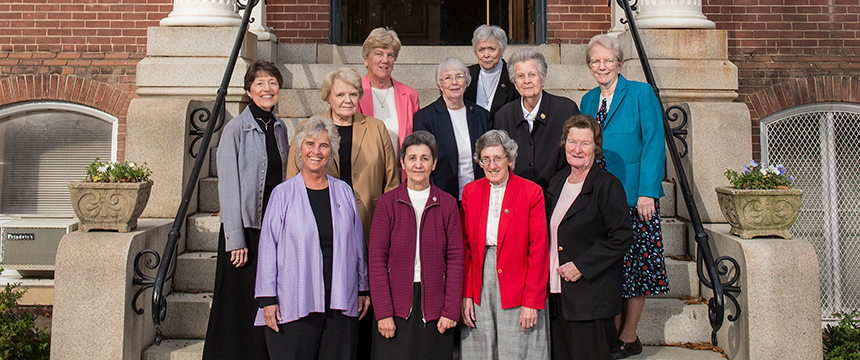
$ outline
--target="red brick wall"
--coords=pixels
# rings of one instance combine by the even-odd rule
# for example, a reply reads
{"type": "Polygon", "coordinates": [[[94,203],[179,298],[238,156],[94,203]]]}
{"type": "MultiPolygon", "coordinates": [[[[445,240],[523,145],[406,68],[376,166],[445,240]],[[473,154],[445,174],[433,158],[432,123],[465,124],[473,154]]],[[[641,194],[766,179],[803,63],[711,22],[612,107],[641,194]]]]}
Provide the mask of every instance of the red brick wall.
{"type": "Polygon", "coordinates": [[[124,160],[126,117],[127,107],[136,90],[135,79],[137,62],[146,55],[146,27],[154,26],[172,10],[174,0],[0,0],[0,106],[25,101],[48,99],[73,102],[93,107],[118,117],[118,160],[124,160]]]}
{"type": "Polygon", "coordinates": [[[547,42],[554,44],[585,44],[595,35],[607,32],[611,26],[611,11],[606,0],[546,0],[547,14],[547,42]]]}
{"type": "Polygon", "coordinates": [[[703,6],[703,11],[708,18],[716,23],[718,29],[728,30],[730,60],[739,67],[739,96],[736,101],[746,103],[751,111],[754,158],[760,158],[759,119],[784,108],[777,104],[796,105],[821,101],[840,101],[859,102],[856,94],[842,93],[839,80],[830,80],[819,83],[809,79],[845,79],[857,75],[860,70],[860,3],[856,0],[708,0],[703,6]],[[801,91],[800,83],[806,83],[822,92],[812,92],[813,96],[802,96],[791,91],[801,91]],[[781,91],[790,98],[801,96],[795,101],[776,101],[773,97],[781,91]]]}
{"type": "Polygon", "coordinates": [[[279,43],[329,43],[330,33],[329,29],[330,13],[330,0],[270,0],[267,6],[267,25],[273,28],[275,34],[278,38],[279,43]]]}

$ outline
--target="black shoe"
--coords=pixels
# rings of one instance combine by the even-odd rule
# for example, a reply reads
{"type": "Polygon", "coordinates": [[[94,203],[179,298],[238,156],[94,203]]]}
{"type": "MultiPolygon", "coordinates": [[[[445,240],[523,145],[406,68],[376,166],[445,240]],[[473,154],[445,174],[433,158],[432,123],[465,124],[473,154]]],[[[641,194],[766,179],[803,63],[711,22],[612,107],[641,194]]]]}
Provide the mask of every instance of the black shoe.
{"type": "Polygon", "coordinates": [[[623,359],[635,355],[642,353],[642,344],[638,337],[634,343],[627,343],[620,340],[617,341],[611,352],[612,359],[623,359]]]}

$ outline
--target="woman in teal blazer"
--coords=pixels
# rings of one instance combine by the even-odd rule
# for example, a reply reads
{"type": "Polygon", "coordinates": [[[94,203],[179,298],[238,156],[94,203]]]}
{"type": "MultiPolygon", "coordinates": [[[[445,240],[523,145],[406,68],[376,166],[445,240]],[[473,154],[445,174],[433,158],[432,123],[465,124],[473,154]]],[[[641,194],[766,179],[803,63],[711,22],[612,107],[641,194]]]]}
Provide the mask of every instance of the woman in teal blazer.
{"type": "Polygon", "coordinates": [[[587,64],[590,72],[599,85],[582,97],[580,109],[583,113],[594,116],[603,127],[605,168],[622,182],[634,229],[634,242],[624,259],[624,279],[622,287],[624,310],[616,320],[616,325],[619,329],[619,338],[612,352],[613,359],[625,358],[641,352],[641,343],[636,334],[636,328],[644,306],[645,297],[666,293],[668,289],[662,245],[662,236],[660,226],[659,198],[663,196],[662,183],[665,167],[664,134],[662,120],[662,109],[651,86],[644,83],[626,80],[620,73],[623,65],[623,56],[620,41],[607,35],[596,35],[589,43],[587,49],[587,64]]]}

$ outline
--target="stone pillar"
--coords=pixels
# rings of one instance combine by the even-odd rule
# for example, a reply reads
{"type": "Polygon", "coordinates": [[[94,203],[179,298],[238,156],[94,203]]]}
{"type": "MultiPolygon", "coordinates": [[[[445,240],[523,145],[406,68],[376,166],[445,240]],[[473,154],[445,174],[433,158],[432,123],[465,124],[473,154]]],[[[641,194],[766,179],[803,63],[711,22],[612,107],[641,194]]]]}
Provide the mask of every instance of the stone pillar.
{"type": "Polygon", "coordinates": [[[611,6],[611,16],[612,26],[607,34],[612,36],[617,37],[624,32],[628,30],[626,25],[621,23],[621,19],[627,18],[623,8],[615,1],[610,0],[612,5],[611,6]]]}
{"type": "MultiPolygon", "coordinates": [[[[251,17],[252,21],[249,26],[249,31],[253,33],[257,36],[257,59],[265,60],[277,63],[278,48],[276,36],[267,25],[266,10],[267,5],[265,0],[260,0],[258,4],[252,9],[251,17]]],[[[239,16],[244,16],[244,10],[239,12],[239,16]]]]}
{"type": "MultiPolygon", "coordinates": [[[[239,28],[235,27],[193,26],[163,26],[148,28],[147,56],[138,63],[136,80],[139,98],[133,100],[129,106],[126,145],[126,159],[138,162],[147,162],[153,172],[154,181],[150,201],[142,217],[171,218],[175,216],[194,162],[188,153],[192,139],[189,135],[189,112],[195,108],[188,103],[193,100],[215,101],[239,28]]],[[[243,87],[245,70],[256,57],[257,36],[250,32],[245,32],[245,39],[231,77],[226,96],[227,120],[240,113],[247,101],[243,87]]],[[[189,214],[196,212],[198,199],[194,196],[189,207],[189,214]]],[[[205,162],[199,179],[207,178],[209,165],[205,162]]],[[[217,146],[220,133],[215,133],[210,145],[217,146]]],[[[210,152],[201,148],[199,156],[207,156],[210,152]]]]}
{"type": "MultiPolygon", "coordinates": [[[[145,309],[143,315],[134,314],[131,306],[134,293],[137,289],[133,284],[133,262],[136,255],[145,248],[163,251],[172,224],[171,220],[140,219],[138,230],[126,233],[106,232],[102,231],[85,233],[77,231],[65,235],[59,244],[56,259],[53,314],[51,344],[51,360],[106,359],[138,360],[155,338],[155,330],[152,324],[151,289],[144,291],[138,299],[137,307],[145,309]]],[[[143,261],[150,258],[144,257],[139,268],[154,277],[156,271],[146,270],[143,261]]],[[[167,290],[172,285],[168,281],[167,290]]]]}
{"type": "MultiPolygon", "coordinates": [[[[732,360],[803,359],[822,359],[820,282],[818,258],[811,243],[805,239],[794,238],[789,240],[765,238],[745,240],[729,234],[729,224],[706,224],[705,228],[715,258],[729,255],[739,262],[741,268],[738,284],[742,291],[737,297],[742,312],[737,322],[724,321],[722,329],[717,334],[719,345],[732,360]]],[[[737,315],[733,304],[726,298],[726,315],[737,315]]],[[[708,300],[712,295],[712,291],[703,287],[703,296],[708,300]]]]}
{"type": "Polygon", "coordinates": [[[239,26],[241,19],[236,12],[236,5],[235,0],[174,0],[174,7],[170,14],[165,18],[160,21],[160,26],[239,26]]]}
{"type": "MultiPolygon", "coordinates": [[[[640,30],[640,35],[665,106],[683,103],[688,112],[686,141],[690,151],[682,161],[703,223],[725,222],[718,204],[714,187],[728,184],[723,173],[726,168],[737,168],[748,162],[752,154],[749,110],[745,104],[732,102],[737,96],[738,80],[737,67],[728,60],[727,31],[691,29],[685,30],[664,29],[640,30]]],[[[625,57],[624,76],[631,80],[646,81],[630,33],[619,35],[625,57]]],[[[677,177],[671,161],[667,156],[667,176],[670,180],[677,177]]],[[[686,207],[678,205],[678,216],[689,219],[686,207]]],[[[680,187],[676,187],[677,199],[682,199],[680,187]]]]}
{"type": "Polygon", "coordinates": [[[640,0],[639,7],[639,13],[635,18],[638,29],[655,29],[659,28],[668,29],[715,29],[715,24],[706,18],[702,12],[702,5],[701,0],[640,0]]]}

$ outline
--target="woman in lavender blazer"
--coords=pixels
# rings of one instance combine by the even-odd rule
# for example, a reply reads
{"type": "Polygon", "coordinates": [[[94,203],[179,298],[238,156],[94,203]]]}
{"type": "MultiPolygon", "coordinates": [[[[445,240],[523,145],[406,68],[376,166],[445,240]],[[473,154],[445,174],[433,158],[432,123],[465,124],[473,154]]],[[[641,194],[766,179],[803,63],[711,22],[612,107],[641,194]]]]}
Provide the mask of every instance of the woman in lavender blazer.
{"type": "Polygon", "coordinates": [[[339,135],[332,121],[322,116],[314,116],[307,121],[294,137],[299,159],[300,173],[275,188],[265,215],[261,232],[256,283],[256,297],[261,305],[254,324],[265,327],[264,331],[270,359],[354,359],[358,332],[358,320],[365,315],[370,305],[365,248],[361,222],[352,189],[344,182],[325,174],[325,167],[338,149],[339,135]]]}

